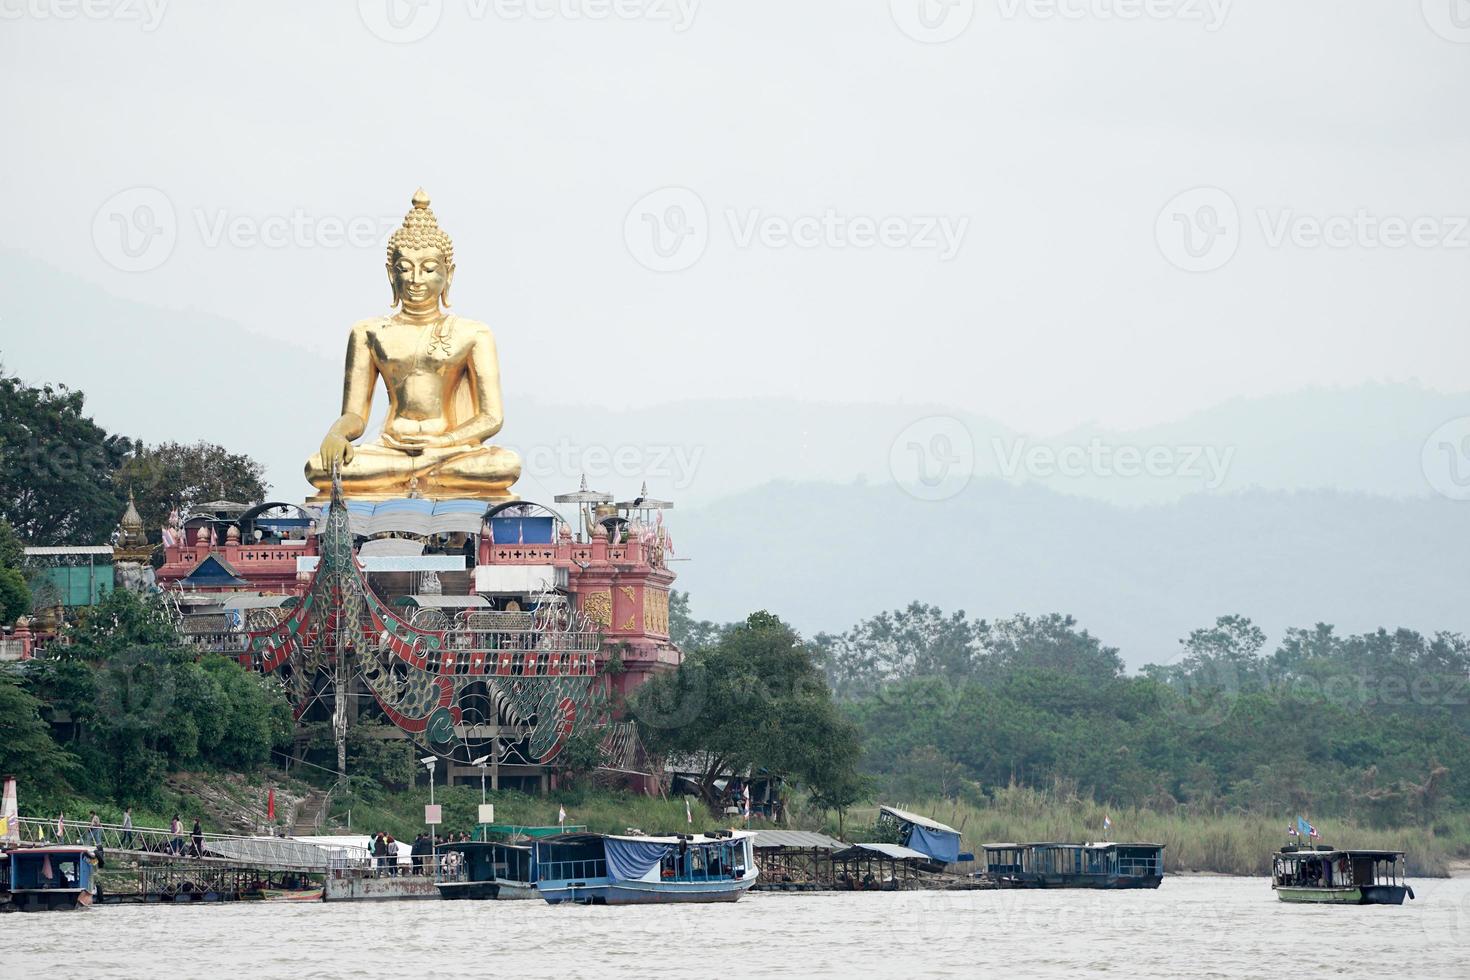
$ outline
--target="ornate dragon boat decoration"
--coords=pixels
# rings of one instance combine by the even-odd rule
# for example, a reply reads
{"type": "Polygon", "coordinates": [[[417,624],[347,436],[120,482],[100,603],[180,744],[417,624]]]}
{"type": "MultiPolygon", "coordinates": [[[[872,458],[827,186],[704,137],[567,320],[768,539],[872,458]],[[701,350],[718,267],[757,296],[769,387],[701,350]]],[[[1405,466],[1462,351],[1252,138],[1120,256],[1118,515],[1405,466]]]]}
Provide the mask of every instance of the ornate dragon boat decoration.
{"type": "Polygon", "coordinates": [[[373,591],[354,551],[348,511],[339,492],[334,491],[320,538],[320,559],[302,597],[283,619],[271,628],[247,632],[247,653],[253,667],[282,678],[298,720],[316,699],[338,699],[337,691],[358,677],[389,720],[436,754],[465,763],[494,752],[502,763],[542,764],[551,763],[577,728],[593,723],[595,656],[601,637],[594,626],[556,594],[540,597],[530,612],[470,611],[439,618],[442,628],[426,628],[406,620],[373,591]]]}

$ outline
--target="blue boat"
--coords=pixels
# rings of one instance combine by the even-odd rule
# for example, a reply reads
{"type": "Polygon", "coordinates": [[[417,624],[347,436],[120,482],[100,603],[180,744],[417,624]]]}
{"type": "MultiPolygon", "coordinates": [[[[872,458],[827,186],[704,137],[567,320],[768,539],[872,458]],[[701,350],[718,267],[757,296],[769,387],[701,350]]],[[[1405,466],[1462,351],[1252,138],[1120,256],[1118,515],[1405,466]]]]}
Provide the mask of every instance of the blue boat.
{"type": "Polygon", "coordinates": [[[678,835],[659,837],[568,834],[535,842],[534,849],[536,887],[542,898],[553,905],[565,902],[602,905],[733,902],[755,883],[759,872],[752,855],[752,832],[723,831],[710,835],[678,835]]]}
{"type": "Polygon", "coordinates": [[[95,875],[96,856],[92,847],[69,845],[49,845],[32,847],[12,847],[5,852],[5,884],[9,894],[8,903],[11,908],[21,911],[41,911],[83,908],[91,905],[96,894],[95,875]]]}

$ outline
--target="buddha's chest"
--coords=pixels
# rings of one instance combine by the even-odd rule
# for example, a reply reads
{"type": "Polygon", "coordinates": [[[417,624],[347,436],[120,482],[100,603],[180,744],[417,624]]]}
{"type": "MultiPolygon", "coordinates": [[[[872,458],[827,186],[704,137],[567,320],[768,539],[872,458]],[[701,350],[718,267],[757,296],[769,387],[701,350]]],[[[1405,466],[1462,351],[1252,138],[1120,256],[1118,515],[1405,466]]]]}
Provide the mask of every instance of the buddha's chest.
{"type": "Polygon", "coordinates": [[[464,332],[454,330],[454,323],[451,317],[442,323],[425,325],[386,323],[369,334],[369,345],[377,369],[389,383],[396,383],[420,375],[450,376],[461,370],[469,354],[471,337],[456,335],[464,332]]]}

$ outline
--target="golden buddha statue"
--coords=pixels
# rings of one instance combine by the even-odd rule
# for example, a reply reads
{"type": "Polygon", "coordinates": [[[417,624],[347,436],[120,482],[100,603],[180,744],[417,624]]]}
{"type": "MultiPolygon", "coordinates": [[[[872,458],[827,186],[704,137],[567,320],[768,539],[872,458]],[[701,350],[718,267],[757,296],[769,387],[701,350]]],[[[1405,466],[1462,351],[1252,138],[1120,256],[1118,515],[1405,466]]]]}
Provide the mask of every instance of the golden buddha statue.
{"type": "Polygon", "coordinates": [[[483,444],[502,429],[503,416],[495,339],[486,324],[445,313],[454,270],[452,240],[439,227],[424,190],[418,189],[402,225],[389,239],[387,269],[395,314],[358,322],[352,329],[346,356],[342,414],[321,442],[320,451],[306,462],[305,475],[318,492],[311,502],[329,500],[334,466],[338,471],[344,496],[375,500],[419,496],[436,499],[514,500],[509,490],[520,474],[521,460],[512,450],[483,444]],[[388,414],[378,440],[354,446],[352,442],[365,432],[377,378],[382,377],[389,401],[388,414]]]}

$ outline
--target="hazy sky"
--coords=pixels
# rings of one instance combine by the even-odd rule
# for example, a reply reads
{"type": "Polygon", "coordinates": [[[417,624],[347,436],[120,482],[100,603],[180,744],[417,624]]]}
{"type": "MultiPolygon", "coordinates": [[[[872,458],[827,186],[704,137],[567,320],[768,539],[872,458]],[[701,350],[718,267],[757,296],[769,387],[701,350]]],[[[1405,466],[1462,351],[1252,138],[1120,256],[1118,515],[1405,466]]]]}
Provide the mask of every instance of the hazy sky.
{"type": "MultiPolygon", "coordinates": [[[[244,343],[299,345],[338,360],[351,321],[388,310],[382,243],[422,184],[456,245],[455,309],[497,329],[507,387],[552,401],[631,407],[696,396],[785,395],[819,400],[940,401],[1043,433],[1090,420],[1121,427],[1158,423],[1224,399],[1326,384],[1416,378],[1433,387],[1460,391],[1470,346],[1470,139],[1470,4],[1457,0],[1346,4],[1332,0],[366,0],[360,3],[0,0],[4,209],[0,240],[123,297],[237,319],[244,343]]],[[[124,335],[114,348],[58,351],[56,377],[69,359],[115,360],[129,348],[124,335]]],[[[336,388],[338,376],[300,379],[336,388]]]]}

